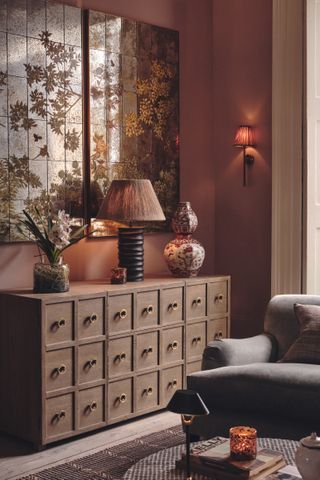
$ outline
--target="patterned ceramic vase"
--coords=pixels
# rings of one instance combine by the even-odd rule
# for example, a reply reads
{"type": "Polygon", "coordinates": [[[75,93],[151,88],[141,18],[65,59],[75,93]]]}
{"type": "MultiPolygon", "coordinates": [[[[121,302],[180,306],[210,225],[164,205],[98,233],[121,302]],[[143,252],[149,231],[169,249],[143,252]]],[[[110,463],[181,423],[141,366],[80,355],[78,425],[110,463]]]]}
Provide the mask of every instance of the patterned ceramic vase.
{"type": "Polygon", "coordinates": [[[176,238],[168,243],[164,250],[164,257],[168,267],[172,274],[177,277],[192,277],[197,275],[203,263],[205,256],[205,251],[202,245],[197,240],[193,239],[191,234],[196,230],[198,223],[197,217],[191,207],[189,202],[180,202],[172,220],[172,225],[173,229],[177,234],[176,238]]]}

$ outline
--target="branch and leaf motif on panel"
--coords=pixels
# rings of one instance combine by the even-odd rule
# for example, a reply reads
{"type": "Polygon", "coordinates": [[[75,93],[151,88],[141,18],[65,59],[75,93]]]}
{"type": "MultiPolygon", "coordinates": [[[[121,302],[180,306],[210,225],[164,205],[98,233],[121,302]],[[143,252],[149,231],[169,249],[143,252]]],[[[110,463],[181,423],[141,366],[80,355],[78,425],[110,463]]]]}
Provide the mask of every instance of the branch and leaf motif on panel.
{"type": "MultiPolygon", "coordinates": [[[[50,39],[52,33],[44,31],[39,34],[41,45],[45,51],[46,59],[46,66],[29,63],[24,64],[26,81],[28,88],[28,98],[9,103],[8,119],[10,132],[26,131],[33,146],[33,152],[37,153],[30,158],[27,150],[23,156],[10,155],[8,160],[0,160],[0,241],[23,239],[15,227],[20,222],[22,208],[27,208],[31,213],[37,207],[46,217],[50,210],[66,209],[74,216],[82,216],[82,177],[81,162],[72,161],[69,168],[61,168],[56,174],[55,178],[44,179],[31,170],[29,161],[33,161],[49,163],[56,160],[50,151],[46,138],[43,132],[43,125],[54,134],[53,138],[62,139],[65,151],[76,152],[80,146],[82,131],[72,126],[67,128],[66,121],[68,112],[82,100],[82,95],[74,90],[73,82],[77,80],[75,76],[81,62],[81,57],[72,46],[66,46],[50,39]],[[23,196],[22,202],[20,193],[23,189],[29,193],[23,196]],[[29,195],[31,189],[33,194],[29,195]]],[[[8,83],[8,76],[6,72],[0,71],[0,92],[8,83]]],[[[0,122],[0,127],[7,127],[0,122]]]]}

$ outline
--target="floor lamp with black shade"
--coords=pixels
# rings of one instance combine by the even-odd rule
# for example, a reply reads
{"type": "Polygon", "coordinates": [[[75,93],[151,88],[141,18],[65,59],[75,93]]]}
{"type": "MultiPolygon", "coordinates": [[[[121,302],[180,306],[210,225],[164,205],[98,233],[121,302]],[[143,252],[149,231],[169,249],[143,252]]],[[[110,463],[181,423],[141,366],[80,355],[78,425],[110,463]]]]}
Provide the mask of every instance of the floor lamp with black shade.
{"type": "Polygon", "coordinates": [[[191,480],[192,479],[190,471],[190,426],[196,416],[200,416],[209,414],[209,410],[198,393],[194,391],[185,389],[187,390],[177,390],[172,397],[167,406],[167,409],[172,412],[177,413],[181,415],[182,422],[184,426],[186,434],[186,460],[187,480],[191,480]]]}

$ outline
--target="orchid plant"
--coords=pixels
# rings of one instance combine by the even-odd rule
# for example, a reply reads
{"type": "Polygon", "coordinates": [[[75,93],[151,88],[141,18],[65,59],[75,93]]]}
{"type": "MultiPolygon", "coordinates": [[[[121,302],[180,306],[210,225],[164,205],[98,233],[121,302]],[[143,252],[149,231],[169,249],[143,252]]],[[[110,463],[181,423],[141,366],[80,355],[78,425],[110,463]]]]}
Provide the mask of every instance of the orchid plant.
{"type": "MultiPolygon", "coordinates": [[[[70,216],[63,210],[58,211],[57,215],[53,216],[49,215],[45,222],[38,209],[35,210],[37,217],[36,221],[26,210],[23,210],[26,219],[21,221],[21,222],[33,236],[38,247],[47,257],[50,264],[57,264],[63,251],[87,236],[84,232],[87,226],[87,225],[82,226],[73,231],[71,227],[70,216]]],[[[23,233],[21,227],[19,232],[23,233]]]]}

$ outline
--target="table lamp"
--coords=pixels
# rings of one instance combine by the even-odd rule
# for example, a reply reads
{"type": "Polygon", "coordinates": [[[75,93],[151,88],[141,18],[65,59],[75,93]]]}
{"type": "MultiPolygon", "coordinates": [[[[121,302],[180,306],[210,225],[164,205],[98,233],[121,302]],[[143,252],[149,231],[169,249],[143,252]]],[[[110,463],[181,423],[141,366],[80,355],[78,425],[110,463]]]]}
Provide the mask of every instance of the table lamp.
{"type": "Polygon", "coordinates": [[[119,267],[123,267],[127,268],[127,281],[142,281],[144,277],[144,228],[141,226],[132,226],[140,222],[164,221],[165,217],[150,180],[144,179],[125,179],[123,180],[113,180],[98,212],[97,219],[105,219],[118,221],[130,225],[127,227],[120,227],[118,230],[118,245],[119,267]]]}
{"type": "Polygon", "coordinates": [[[182,422],[185,428],[186,434],[186,460],[187,480],[191,480],[192,479],[190,471],[190,426],[196,416],[206,415],[209,414],[209,411],[199,394],[197,392],[190,390],[177,390],[172,397],[170,401],[167,406],[168,410],[175,413],[181,414],[182,422]]]}

